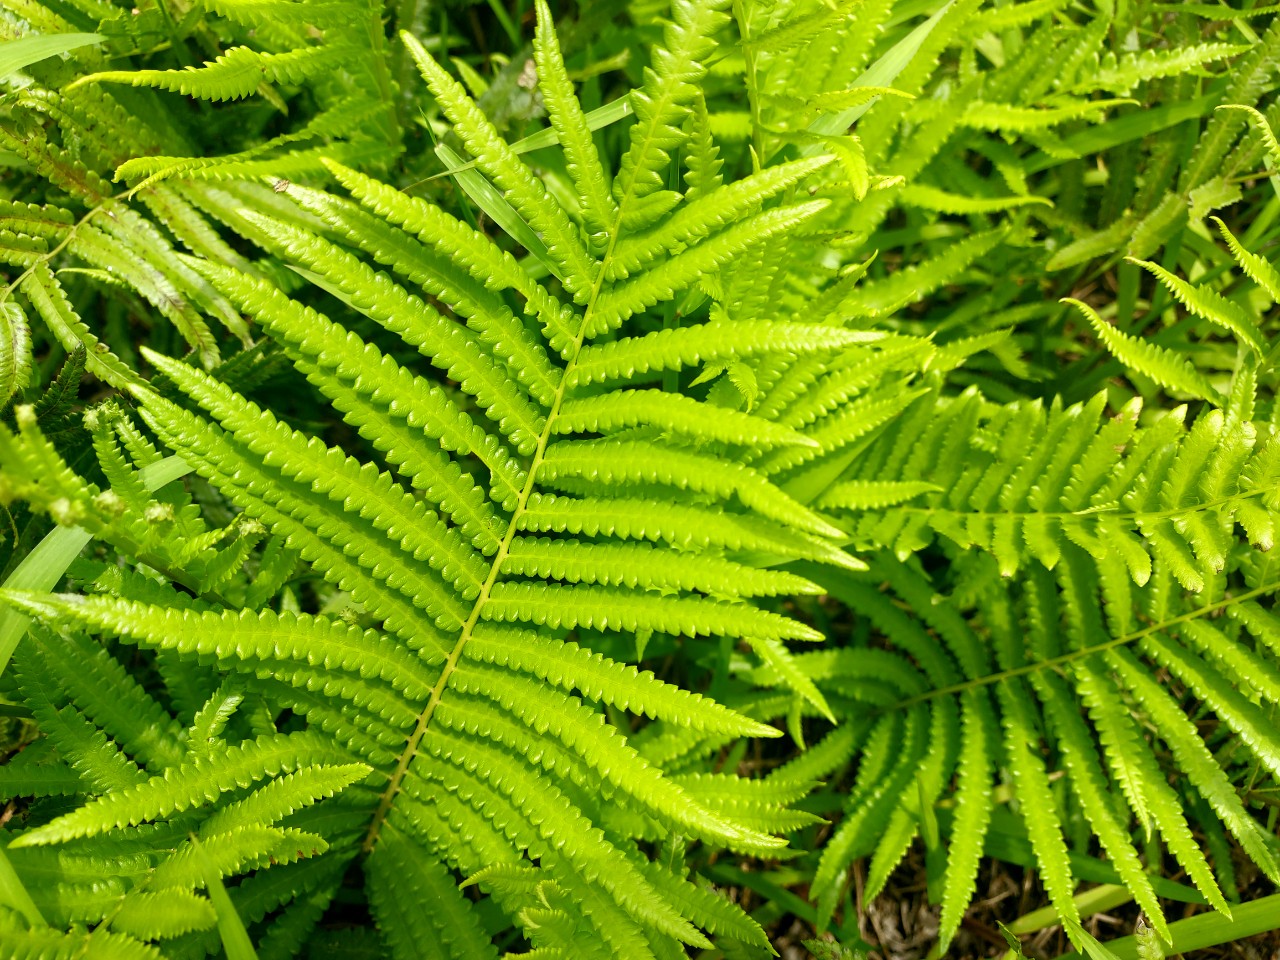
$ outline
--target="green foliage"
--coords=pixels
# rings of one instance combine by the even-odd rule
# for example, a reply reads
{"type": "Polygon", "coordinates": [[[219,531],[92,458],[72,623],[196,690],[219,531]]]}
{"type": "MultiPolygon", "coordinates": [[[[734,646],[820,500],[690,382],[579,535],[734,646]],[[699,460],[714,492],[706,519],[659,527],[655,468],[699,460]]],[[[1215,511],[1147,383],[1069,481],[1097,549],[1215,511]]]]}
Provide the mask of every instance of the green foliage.
{"type": "MultiPolygon", "coordinates": [[[[868,573],[839,575],[798,567],[859,614],[886,645],[801,654],[795,661],[857,730],[862,755],[840,826],[823,851],[813,881],[823,920],[837,905],[850,861],[870,856],[866,897],[879,896],[914,835],[923,830],[920,808],[955,782],[951,845],[940,885],[942,945],[954,938],[991,834],[1015,829],[1024,837],[1069,937],[1088,956],[1102,949],[1078,926],[1070,822],[1074,816],[1107,854],[1109,874],[1126,887],[1162,941],[1172,943],[1154,879],[1130,833],[1133,822],[1171,854],[1205,900],[1228,917],[1232,910],[1193,834],[1210,809],[1255,865],[1275,881],[1280,850],[1238,793],[1245,769],[1272,770],[1279,755],[1269,716],[1275,705],[1276,622],[1264,603],[1278,589],[1269,556],[1278,509],[1274,428],[1256,418],[1259,380],[1272,363],[1260,315],[1152,264],[1152,273],[1192,315],[1237,338],[1249,377],[1225,399],[1181,352],[1112,334],[1095,311],[1078,301],[1107,347],[1138,376],[1182,393],[1198,382],[1211,405],[1188,427],[1185,405],[1143,423],[1139,398],[1105,419],[1106,393],[1085,404],[989,403],[975,392],[919,398],[903,432],[877,437],[817,502],[839,516],[871,564],[868,573]],[[1236,746],[1216,755],[1185,711],[1186,699],[1217,718],[1236,746]],[[1000,809],[1003,779],[1021,824],[1000,809]],[[1052,788],[1055,758],[1070,794],[1052,788]],[[947,565],[922,561],[941,552],[947,565]]],[[[1266,261],[1246,252],[1223,226],[1233,260],[1260,276],[1266,261]]],[[[756,682],[778,683],[779,675],[756,670],[756,682]]]]}
{"type": "Polygon", "coordinates": [[[1191,943],[1167,901],[1203,903],[1235,930],[1255,929],[1230,857],[1280,883],[1280,850],[1258,809],[1280,775],[1277,579],[1270,556],[1280,507],[1274,335],[1275,73],[1280,29],[1272,11],[1193,5],[765,0],[584,4],[578,22],[540,0],[460,15],[440,6],[365,1],[217,0],[192,5],[24,1],[5,8],[0,198],[0,503],[4,508],[0,707],[19,719],[0,782],[13,811],[0,870],[0,938],[13,956],[685,957],[765,957],[793,914],[815,956],[864,956],[850,871],[861,860],[861,903],[895,894],[893,874],[920,839],[942,953],[961,946],[985,858],[1036,871],[1050,918],[1083,956],[1109,955],[1082,925],[1104,900],[1080,881],[1124,892],[1147,921],[1121,949],[1158,957],[1191,943]]]}
{"type": "MultiPolygon", "coordinates": [[[[770,573],[754,554],[858,566],[833,543],[841,533],[754,469],[757,418],[733,412],[726,438],[715,398],[677,397],[682,432],[668,434],[619,418],[609,399],[643,394],[644,373],[746,358],[831,356],[864,337],[816,322],[770,326],[713,318],[664,331],[616,332],[636,313],[687,288],[730,258],[799,230],[823,202],[770,202],[823,164],[710,190],[694,213],[638,214],[688,111],[686,73],[721,20],[693,18],[674,29],[645,89],[649,101],[612,195],[542,12],[539,58],[563,82],[547,103],[572,163],[596,170],[578,181],[605,234],[598,252],[447,73],[410,36],[403,39],[482,175],[544,241],[564,299],[493,241],[434,207],[331,163],[357,201],[277,182],[278,202],[227,218],[228,225],[298,271],[376,331],[382,348],[289,296],[249,264],[171,259],[234,318],[246,313],[370,447],[366,460],[307,436],[213,376],[144,348],[143,357],[167,382],[160,389],[100,358],[94,373],[132,395],[142,422],[239,510],[228,527],[208,529],[183,499],[153,500],[137,477],[156,451],[116,405],[85,418],[107,490],[65,466],[26,406],[2,434],[8,497],[55,513],[187,588],[186,595],[131,573],[98,597],[6,593],[7,604],[41,623],[16,660],[21,686],[42,728],[60,731],[48,765],[83,779],[50,787],[86,802],[32,821],[12,848],[91,858],[131,843],[151,867],[120,882],[114,898],[84,901],[50,921],[100,922],[124,909],[152,919],[130,929],[136,938],[209,943],[217,912],[196,891],[249,871],[272,888],[269,901],[248,901],[249,879],[230,892],[250,924],[284,910],[262,934],[268,940],[314,897],[313,926],[354,858],[362,861],[370,905],[388,948],[399,955],[490,955],[492,934],[458,884],[468,877],[537,950],[571,950],[581,927],[630,956],[710,944],[703,932],[764,945],[758,926],[639,845],[684,836],[744,853],[771,854],[797,822],[776,798],[757,803],[727,783],[707,794],[665,775],[601,708],[645,713],[667,726],[724,735],[777,735],[773,728],[562,639],[566,634],[746,637],[769,663],[790,663],[783,639],[820,639],[810,627],[742,601],[810,585],[793,575],[770,573]],[[347,617],[263,609],[300,560],[347,598],[347,617]],[[118,642],[150,651],[167,691],[160,702],[111,653],[118,642]],[[77,678],[47,631],[60,630],[100,671],[77,678]],[[354,247],[424,289],[428,301],[354,255],[354,247]],[[452,385],[439,387],[404,364],[421,353],[452,385]],[[612,253],[644,242],[654,253],[626,253],[625,269],[610,272],[612,253]],[[422,899],[451,905],[424,918],[404,910],[422,899]],[[582,427],[557,419],[564,404],[576,404],[582,427]],[[145,900],[167,890],[173,905],[160,911],[145,900]],[[542,327],[526,326],[509,295],[542,327]],[[267,529],[278,545],[255,554],[267,529]],[[267,879],[290,865],[298,879],[267,879]],[[678,505],[662,490],[695,494],[678,505]]],[[[245,94],[234,53],[194,73],[100,73],[86,80],[169,86],[216,100],[245,94]]],[[[42,262],[21,280],[36,311],[74,330],[82,322],[42,262]]],[[[10,765],[15,795],[34,782],[24,764],[10,765]]],[[[799,692],[824,707],[818,692],[798,675],[799,692]]]]}

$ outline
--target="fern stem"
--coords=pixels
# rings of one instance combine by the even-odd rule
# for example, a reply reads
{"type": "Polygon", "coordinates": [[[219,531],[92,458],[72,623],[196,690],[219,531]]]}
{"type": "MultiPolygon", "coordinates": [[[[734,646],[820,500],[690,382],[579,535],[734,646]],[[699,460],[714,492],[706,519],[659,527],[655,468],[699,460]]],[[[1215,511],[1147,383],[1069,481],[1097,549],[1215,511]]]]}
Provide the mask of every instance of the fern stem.
{"type": "Polygon", "coordinates": [[[144,187],[149,185],[149,178],[119,194],[106,198],[86,212],[77,222],[68,229],[65,236],[58,244],[36,258],[13,280],[0,291],[0,305],[4,304],[23,281],[39,267],[51,261],[68,246],[75,237],[78,230],[85,226],[90,220],[116,202],[125,203],[144,187]]]}
{"type": "Polygon", "coordinates": [[[380,12],[382,5],[379,1],[370,3],[369,14],[365,22],[371,50],[372,72],[383,106],[383,118],[382,122],[392,157],[398,156],[401,150],[401,133],[399,113],[395,95],[395,88],[387,64],[388,58],[385,53],[385,43],[380,12]]]}
{"type": "Polygon", "coordinates": [[[572,351],[558,384],[542,430],[539,434],[524,486],[520,492],[505,533],[492,560],[488,575],[460,632],[458,639],[443,664],[438,678],[381,796],[362,845],[363,853],[371,852],[402,783],[425,735],[446,688],[474,631],[520,526],[519,521],[537,484],[538,474],[569,384],[572,380],[571,373],[576,365],[595,305],[598,300],[606,275],[605,265],[612,255],[620,231],[622,203],[620,213],[610,234],[610,241],[572,346],[572,351]]]}
{"type": "Polygon", "coordinates": [[[382,794],[361,847],[365,855],[371,852],[418,749],[429,728],[435,712],[478,622],[520,526],[520,519],[538,482],[538,475],[550,438],[555,435],[555,425],[582,348],[584,340],[609,272],[607,268],[613,258],[629,203],[633,200],[636,181],[633,177],[618,202],[617,212],[609,233],[609,243],[603,255],[564,369],[536,444],[524,486],[519,494],[506,530],[491,563],[490,569],[456,642],[443,664],[438,678],[382,794]]]}
{"type": "MultiPolygon", "coordinates": [[[[537,471],[542,462],[554,419],[562,403],[568,376],[562,378],[544,428],[539,437],[525,484],[519,495],[511,520],[495,554],[487,577],[462,628],[458,639],[443,665],[439,676],[422,711],[380,799],[362,846],[365,853],[371,852],[410,765],[415,757],[445,690],[477,623],[491,592],[518,528],[518,521],[536,485],[537,471]]],[[[581,330],[575,345],[575,357],[581,346],[581,330]]],[[[566,369],[572,369],[572,361],[566,369]]]]}
{"type": "Polygon", "coordinates": [[[1229,608],[1233,605],[1273,593],[1280,589],[1280,579],[1239,595],[1225,598],[1219,602],[1197,608],[1175,617],[1094,645],[1080,648],[1059,656],[943,687],[901,700],[880,712],[887,712],[905,709],[917,704],[962,693],[974,689],[1065,665],[1090,656],[1133,643],[1176,626],[1229,608]]]}
{"type": "Polygon", "coordinates": [[[732,7],[742,41],[748,98],[752,121],[754,151],[759,164],[764,165],[764,152],[763,133],[756,66],[755,50],[750,41],[749,32],[749,21],[744,0],[733,0],[732,7]]]}

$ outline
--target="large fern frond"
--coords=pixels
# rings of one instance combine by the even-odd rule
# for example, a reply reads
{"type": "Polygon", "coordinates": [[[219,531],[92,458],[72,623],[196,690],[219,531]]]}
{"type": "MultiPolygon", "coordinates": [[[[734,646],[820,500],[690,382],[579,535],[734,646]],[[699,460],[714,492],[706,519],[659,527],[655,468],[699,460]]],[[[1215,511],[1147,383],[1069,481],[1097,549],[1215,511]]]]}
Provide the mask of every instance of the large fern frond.
{"type": "MultiPolygon", "coordinates": [[[[271,713],[255,719],[251,737],[186,758],[173,722],[166,746],[94,738],[93,729],[115,730],[105,713],[80,720],[84,736],[63,741],[73,762],[96,764],[88,800],[22,834],[22,851],[142,841],[149,829],[177,838],[165,875],[174,887],[192,876],[180,831],[201,811],[200,843],[226,877],[247,871],[250,841],[282,862],[364,862],[370,905],[394,956],[493,956],[493,946],[459,881],[468,879],[537,952],[561,950],[580,928],[627,956],[672,955],[683,944],[708,947],[707,933],[764,944],[756,925],[640,844],[678,836],[765,856],[784,844],[774,833],[810,822],[727,777],[712,791],[673,777],[629,742],[617,710],[650,716],[667,728],[724,737],[776,735],[776,729],[589,650],[620,634],[696,645],[705,636],[741,643],[795,683],[794,695],[827,712],[819,689],[794,667],[789,641],[818,639],[811,627],[751,603],[753,598],[815,589],[807,579],[767,568],[787,558],[861,567],[836,544],[843,532],[775,484],[761,455],[822,446],[790,424],[724,408],[716,398],[646,385],[664,373],[713,363],[826,360],[876,337],[821,323],[693,318],[657,331],[645,311],[716,275],[725,262],[799,233],[825,203],[777,198],[827,165],[805,159],[681,202],[655,191],[684,133],[699,70],[724,19],[712,5],[681,2],[637,101],[632,147],[612,185],[586,130],[543,9],[536,53],[548,81],[548,104],[582,198],[577,210],[562,209],[461,88],[411,36],[404,39],[480,174],[540,237],[564,284],[540,280],[495,242],[437,209],[337,164],[330,165],[352,199],[281,183],[279,199],[253,210],[233,210],[206,187],[199,205],[288,264],[361,326],[363,337],[291,298],[246,265],[184,257],[178,262],[272,339],[368,446],[349,454],[302,432],[207,372],[147,350],[155,382],[125,381],[147,426],[253,522],[283,540],[309,568],[349,596],[359,628],[335,616],[247,609],[233,553],[192,573],[195,604],[152,592],[89,597],[6,594],[5,603],[42,622],[142,648],[177,677],[193,670],[206,686],[192,729],[214,722],[230,688],[305,718],[306,732],[282,733],[271,713]],[[441,906],[424,917],[410,906],[426,899],[441,906]],[[309,861],[277,852],[295,842],[309,861]],[[301,805],[343,790],[308,812],[301,805]]],[[[65,500],[86,520],[108,496],[145,515],[150,501],[105,435],[100,453],[113,485],[110,496],[74,477],[31,425],[0,437],[21,494],[49,508],[65,500]]],[[[94,530],[140,560],[147,556],[120,518],[94,530]]],[[[43,680],[52,699],[71,680],[64,672],[43,680]]],[[[51,666],[35,639],[29,661],[51,666]]],[[[302,890],[281,880],[282,897],[302,890]]]]}

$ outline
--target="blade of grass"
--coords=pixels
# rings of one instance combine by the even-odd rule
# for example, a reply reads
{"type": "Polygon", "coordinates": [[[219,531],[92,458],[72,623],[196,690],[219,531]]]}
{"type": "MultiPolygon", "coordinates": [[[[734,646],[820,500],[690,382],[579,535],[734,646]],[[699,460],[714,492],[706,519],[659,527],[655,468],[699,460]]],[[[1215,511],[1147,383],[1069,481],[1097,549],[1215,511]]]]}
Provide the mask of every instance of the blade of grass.
{"type": "MultiPolygon", "coordinates": [[[[1216,100],[1212,94],[1192,100],[1179,101],[1163,106],[1147,107],[1124,114],[1100,124],[1092,125],[1063,139],[1062,146],[1068,150],[1082,156],[1102,153],[1118,145],[1142,138],[1193,118],[1200,117],[1210,112],[1216,100]]],[[[1063,162],[1060,158],[1043,153],[1035,153],[1022,164],[1023,171],[1028,175],[1046,170],[1063,162]]]]}
{"type": "Polygon", "coordinates": [[[47,924],[33,900],[15,871],[4,850],[0,847],[0,902],[22,914],[33,927],[46,926],[47,924]]]}
{"type": "Polygon", "coordinates": [[[6,79],[12,74],[42,60],[81,47],[102,42],[107,38],[95,33],[68,33],[45,35],[31,35],[4,42],[0,47],[0,79],[6,79]]]}
{"type": "Polygon", "coordinates": [[[436,154],[451,172],[462,189],[472,201],[506,232],[534,256],[558,278],[563,280],[559,266],[549,254],[545,245],[533,230],[507,202],[500,191],[489,182],[479,171],[465,167],[460,156],[445,144],[441,143],[436,148],[436,154]]]}
{"type": "MultiPolygon", "coordinates": [[[[1231,919],[1216,913],[1210,913],[1172,923],[1169,928],[1173,944],[1165,949],[1169,957],[1184,953],[1191,954],[1195,951],[1280,929],[1280,893],[1237,906],[1233,905],[1231,919]]],[[[1107,942],[1104,946],[1120,960],[1138,960],[1136,938],[1131,936],[1107,942]]],[[[1083,960],[1078,952],[1061,955],[1057,960],[1083,960]]]]}
{"type": "Polygon", "coordinates": [[[510,15],[499,0],[488,0],[488,6],[502,27],[513,47],[519,50],[522,40],[519,30],[513,21],[510,15]]]}
{"type": "Polygon", "coordinates": [[[257,960],[257,955],[243,923],[222,883],[217,870],[194,834],[191,838],[195,852],[201,861],[204,872],[206,889],[216,914],[218,931],[223,944],[226,960],[257,960]]]}
{"type": "MultiPolygon", "coordinates": [[[[589,130],[594,131],[610,125],[632,115],[633,111],[629,96],[624,96],[585,114],[585,119],[589,130]]],[[[547,127],[511,144],[511,150],[518,155],[557,145],[560,141],[557,131],[551,127],[547,127]]],[[[442,162],[446,162],[446,171],[416,182],[405,189],[409,189],[442,177],[453,175],[460,171],[471,170],[476,166],[475,161],[462,162],[460,156],[456,165],[450,164],[441,157],[442,162]]]]}
{"type": "MultiPolygon", "coordinates": [[[[1132,901],[1134,895],[1124,886],[1112,884],[1104,884],[1077,894],[1074,898],[1082,919],[1092,915],[1132,901]]],[[[1020,935],[1031,933],[1047,927],[1057,925],[1060,921],[1056,909],[1050,906],[1023,915],[1007,925],[1009,932],[1020,935]]]]}

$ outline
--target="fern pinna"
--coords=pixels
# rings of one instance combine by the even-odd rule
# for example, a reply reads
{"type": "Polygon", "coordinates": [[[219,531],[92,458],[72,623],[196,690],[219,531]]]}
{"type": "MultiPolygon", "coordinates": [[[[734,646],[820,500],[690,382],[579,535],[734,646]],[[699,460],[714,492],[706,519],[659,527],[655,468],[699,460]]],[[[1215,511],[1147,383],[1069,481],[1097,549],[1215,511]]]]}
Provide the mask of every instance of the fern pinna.
{"type": "MultiPolygon", "coordinates": [[[[1280,700],[1280,621],[1270,607],[1280,583],[1271,551],[1280,514],[1280,442],[1270,421],[1274,351],[1267,348],[1261,317],[1242,301],[1143,262],[1209,336],[1225,337],[1238,356],[1231,378],[1203,375],[1180,353],[1114,329],[1085,303],[1074,303],[1135,379],[1199,399],[1196,417],[1185,404],[1144,420],[1139,396],[1108,416],[1106,392],[1082,404],[992,403],[972,390],[950,397],[931,391],[915,400],[893,430],[873,438],[816,501],[844,524],[871,569],[839,573],[808,564],[798,567],[856,614],[849,646],[800,654],[794,665],[818,687],[844,723],[774,776],[824,781],[852,767],[847,795],[831,798],[844,815],[815,866],[813,890],[823,925],[839,906],[853,860],[869,857],[863,898],[879,897],[916,836],[947,851],[936,869],[942,949],[956,937],[986,854],[1035,868],[1072,941],[1083,951],[1091,947],[1075,897],[1079,881],[1123,884],[1161,939],[1171,938],[1161,899],[1207,903],[1228,916],[1237,894],[1227,832],[1268,879],[1280,882],[1280,845],[1236,784],[1280,775],[1280,742],[1271,716],[1280,700]],[[1174,884],[1160,870],[1165,851],[1188,881],[1174,884]],[[1198,723],[1209,713],[1217,730],[1207,738],[1198,723]]],[[[1233,260],[1272,297],[1280,290],[1274,265],[1244,248],[1219,220],[1233,260]]],[[[754,674],[760,684],[780,684],[783,677],[766,666],[754,674]]]]}
{"type": "MultiPolygon", "coordinates": [[[[227,222],[354,313],[384,342],[419,354],[440,372],[434,377],[290,297],[255,271],[191,257],[182,263],[266,333],[390,469],[308,437],[205,371],[147,350],[157,381],[117,376],[155,436],[243,511],[230,528],[205,530],[187,505],[154,501],[139,476],[161,456],[118,409],[92,415],[110,491],[88,483],[63,466],[26,407],[0,436],[7,498],[22,497],[90,530],[191,590],[181,593],[142,574],[105,576],[96,595],[6,592],[5,603],[38,623],[15,658],[20,686],[48,738],[4,769],[9,795],[71,797],[38,805],[9,848],[18,875],[44,877],[36,907],[52,925],[98,924],[90,937],[127,956],[195,956],[217,947],[213,911],[196,890],[233,876],[236,911],[260,933],[262,955],[287,955],[302,944],[357,860],[383,941],[393,956],[480,958],[523,942],[539,957],[675,957],[715,936],[768,948],[760,928],[720,895],[685,875],[681,851],[692,840],[756,856],[777,853],[782,832],[813,821],[785,808],[809,783],[741,781],[729,774],[663,774],[661,736],[628,740],[626,713],[704,737],[774,736],[775,728],[591,651],[593,635],[743,638],[820,711],[823,697],[793,665],[787,641],[819,638],[811,628],[745,600],[818,588],[773,566],[790,559],[860,569],[838,543],[840,531],[769,480],[769,461],[846,442],[837,428],[825,440],[666,386],[684,368],[827,357],[878,337],[828,324],[712,316],[656,328],[640,318],[744,251],[796,238],[824,201],[790,197],[828,158],[795,160],[721,186],[713,164],[688,166],[689,198],[666,188],[725,4],[678,2],[634,107],[630,145],[613,177],[603,168],[557,48],[546,5],[539,3],[535,53],[542,90],[575,190],[573,210],[557,204],[456,83],[411,36],[403,37],[499,210],[530,240],[523,263],[470,226],[335,161],[325,165],[351,198],[280,183],[293,202],[227,214],[227,222]],[[307,614],[263,606],[299,559],[351,598],[346,612],[307,614]],[[122,672],[127,648],[147,650],[168,691],[164,703],[122,672]],[[148,541],[145,519],[182,525],[190,550],[148,541]],[[70,662],[91,662],[97,698],[70,662]],[[104,886],[88,875],[115,860],[104,886]]],[[[54,326],[80,325],[51,270],[38,263],[22,284],[31,308],[54,326]]],[[[3,930],[10,944],[54,935],[3,930]]],[[[695,291],[682,304],[687,315],[708,299],[695,291]]]]}

